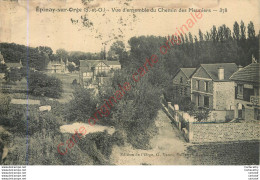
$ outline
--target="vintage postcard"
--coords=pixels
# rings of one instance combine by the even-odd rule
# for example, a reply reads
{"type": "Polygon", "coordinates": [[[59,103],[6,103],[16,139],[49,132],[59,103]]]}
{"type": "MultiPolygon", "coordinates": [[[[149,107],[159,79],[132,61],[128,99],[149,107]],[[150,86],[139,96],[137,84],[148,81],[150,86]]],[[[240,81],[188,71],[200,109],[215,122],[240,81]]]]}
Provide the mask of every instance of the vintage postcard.
{"type": "Polygon", "coordinates": [[[259,165],[260,115],[259,92],[259,55],[260,5],[259,0],[105,0],[0,0],[0,165],[259,165]]]}

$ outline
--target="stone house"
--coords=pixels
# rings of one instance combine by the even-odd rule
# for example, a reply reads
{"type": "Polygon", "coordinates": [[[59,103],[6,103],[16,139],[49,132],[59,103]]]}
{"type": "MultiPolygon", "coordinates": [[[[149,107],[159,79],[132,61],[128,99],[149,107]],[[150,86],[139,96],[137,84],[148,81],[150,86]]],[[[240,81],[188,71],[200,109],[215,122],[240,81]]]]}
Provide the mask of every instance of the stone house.
{"type": "Polygon", "coordinates": [[[235,81],[235,110],[234,117],[239,119],[252,120],[260,120],[260,114],[259,95],[260,91],[259,86],[259,72],[260,68],[259,63],[253,63],[235,72],[230,78],[230,80],[235,81]]]}
{"type": "Polygon", "coordinates": [[[231,110],[234,108],[235,100],[235,91],[234,82],[229,79],[233,73],[239,69],[235,63],[218,63],[216,64],[201,64],[196,70],[193,74],[191,78],[191,101],[195,103],[197,107],[206,107],[211,110],[215,110],[219,111],[224,110],[231,110]]]}
{"type": "Polygon", "coordinates": [[[191,77],[194,72],[195,72],[196,68],[180,68],[174,76],[172,81],[173,83],[173,94],[174,98],[177,97],[190,97],[191,89],[191,77]]]}
{"type": "Polygon", "coordinates": [[[68,73],[68,67],[67,69],[68,63],[68,58],[65,63],[61,58],[60,61],[49,61],[49,62],[46,68],[46,72],[49,73],[68,73]]]}

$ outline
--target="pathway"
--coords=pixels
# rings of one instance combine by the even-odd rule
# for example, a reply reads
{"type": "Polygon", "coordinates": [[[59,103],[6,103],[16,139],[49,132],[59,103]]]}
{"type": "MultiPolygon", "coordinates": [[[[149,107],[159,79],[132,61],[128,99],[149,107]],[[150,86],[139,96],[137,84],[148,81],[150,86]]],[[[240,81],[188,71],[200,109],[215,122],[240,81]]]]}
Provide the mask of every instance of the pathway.
{"type": "Polygon", "coordinates": [[[130,145],[123,147],[114,147],[111,157],[112,163],[118,165],[138,165],[142,164],[161,165],[190,165],[191,161],[184,156],[188,143],[186,142],[181,134],[177,128],[171,124],[171,120],[167,116],[162,110],[159,110],[157,118],[155,122],[158,129],[158,133],[151,141],[152,150],[140,150],[132,148],[130,145]]]}

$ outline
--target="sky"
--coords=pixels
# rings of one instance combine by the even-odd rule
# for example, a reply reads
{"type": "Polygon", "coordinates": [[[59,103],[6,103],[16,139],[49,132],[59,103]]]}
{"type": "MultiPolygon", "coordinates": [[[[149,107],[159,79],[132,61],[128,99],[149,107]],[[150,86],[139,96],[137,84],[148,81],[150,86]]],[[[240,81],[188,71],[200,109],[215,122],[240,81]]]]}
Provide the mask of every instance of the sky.
{"type": "Polygon", "coordinates": [[[204,32],[209,31],[213,25],[219,26],[225,24],[232,29],[234,22],[243,20],[246,26],[251,20],[254,23],[256,32],[260,30],[260,13],[259,15],[260,6],[258,0],[175,0],[32,0],[28,1],[24,0],[11,1],[5,0],[0,0],[0,42],[14,43],[28,45],[32,47],[43,46],[49,46],[55,51],[60,48],[70,51],[99,52],[105,45],[107,49],[115,40],[123,40],[126,44],[130,37],[145,35],[165,36],[174,34],[176,30],[186,23],[188,19],[192,17],[189,8],[200,9],[210,9],[212,12],[203,12],[201,19],[197,19],[197,22],[188,31],[197,36],[199,28],[204,32]],[[139,8],[145,8],[149,9],[153,8],[157,12],[122,12],[126,9],[137,9],[139,8]],[[159,8],[170,9],[176,9],[178,12],[158,12],[159,8]],[[87,10],[97,9],[97,12],[83,12],[87,10]],[[121,12],[113,12],[112,8],[120,9],[121,12]],[[188,10],[186,12],[179,12],[180,8],[188,10]],[[228,10],[226,12],[219,12],[220,8],[228,10]],[[59,9],[67,9],[67,12],[59,12],[59,9]],[[45,9],[41,13],[39,9],[45,9]],[[86,26],[82,25],[84,20],[86,26]],[[86,4],[81,3],[86,1],[86,4]]]}

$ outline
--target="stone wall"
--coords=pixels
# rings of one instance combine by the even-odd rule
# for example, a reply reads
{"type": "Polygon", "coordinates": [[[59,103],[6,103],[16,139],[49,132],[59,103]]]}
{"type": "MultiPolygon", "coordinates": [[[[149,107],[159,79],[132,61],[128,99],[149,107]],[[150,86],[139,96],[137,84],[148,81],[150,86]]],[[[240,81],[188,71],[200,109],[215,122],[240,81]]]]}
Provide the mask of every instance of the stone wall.
{"type": "Polygon", "coordinates": [[[234,82],[214,82],[213,87],[214,90],[213,95],[214,99],[213,100],[213,109],[218,110],[231,110],[231,107],[235,105],[235,86],[234,82]]]}
{"type": "Polygon", "coordinates": [[[189,141],[194,143],[209,142],[221,142],[251,140],[259,140],[260,138],[260,126],[259,122],[247,122],[243,123],[190,123],[190,130],[189,141]]]}

